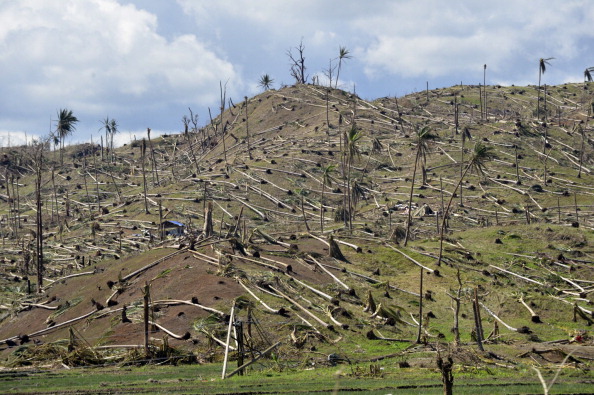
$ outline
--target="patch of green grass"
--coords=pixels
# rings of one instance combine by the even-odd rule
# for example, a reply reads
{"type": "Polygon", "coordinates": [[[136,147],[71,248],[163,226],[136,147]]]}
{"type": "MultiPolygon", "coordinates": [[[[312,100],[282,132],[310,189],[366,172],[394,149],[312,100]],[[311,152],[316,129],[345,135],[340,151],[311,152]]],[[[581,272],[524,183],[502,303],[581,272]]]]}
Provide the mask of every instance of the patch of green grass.
{"type": "MultiPolygon", "coordinates": [[[[67,391],[103,392],[183,393],[194,392],[216,394],[233,393],[298,394],[329,392],[341,394],[359,390],[371,394],[385,394],[389,392],[435,394],[442,393],[440,375],[433,366],[419,369],[398,368],[398,361],[391,359],[376,363],[378,369],[375,374],[370,368],[371,363],[343,364],[333,367],[314,367],[299,369],[293,368],[280,372],[271,367],[270,362],[248,370],[247,375],[221,380],[221,364],[183,365],[174,367],[149,365],[141,367],[116,368],[112,367],[87,368],[84,375],[77,369],[54,371],[3,371],[0,377],[0,385],[4,393],[54,393],[67,391]]],[[[497,368],[477,369],[470,367],[456,366],[454,372],[454,392],[462,394],[491,393],[496,394],[519,393],[542,393],[542,387],[533,370],[520,367],[509,369],[497,368]]],[[[551,389],[551,393],[588,393],[591,389],[592,372],[588,371],[575,372],[568,369],[562,371],[557,381],[551,389]]],[[[542,372],[545,380],[550,381],[555,372],[546,370],[542,372]]]]}

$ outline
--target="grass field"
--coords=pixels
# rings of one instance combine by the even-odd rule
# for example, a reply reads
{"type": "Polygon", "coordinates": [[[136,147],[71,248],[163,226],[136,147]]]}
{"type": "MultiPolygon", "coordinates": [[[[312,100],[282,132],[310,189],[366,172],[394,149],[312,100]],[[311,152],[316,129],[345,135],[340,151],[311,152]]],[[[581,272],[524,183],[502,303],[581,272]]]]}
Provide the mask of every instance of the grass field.
{"type": "MultiPolygon", "coordinates": [[[[117,368],[110,367],[62,370],[6,371],[0,372],[0,393],[174,393],[245,394],[338,393],[362,392],[373,394],[405,393],[418,394],[438,394],[443,392],[439,373],[436,368],[416,369],[399,368],[394,361],[379,363],[379,371],[371,373],[369,365],[343,365],[305,370],[291,369],[279,372],[279,366],[267,367],[262,370],[249,372],[245,377],[237,376],[224,380],[220,378],[221,366],[217,364],[202,365],[125,367],[117,368]]],[[[454,392],[460,394],[477,394],[544,393],[535,371],[525,367],[517,367],[513,369],[481,367],[455,371],[454,392]]],[[[594,385],[594,375],[590,372],[567,367],[562,369],[550,393],[590,394],[594,385]]],[[[550,370],[541,372],[549,383],[557,372],[550,370]]]]}

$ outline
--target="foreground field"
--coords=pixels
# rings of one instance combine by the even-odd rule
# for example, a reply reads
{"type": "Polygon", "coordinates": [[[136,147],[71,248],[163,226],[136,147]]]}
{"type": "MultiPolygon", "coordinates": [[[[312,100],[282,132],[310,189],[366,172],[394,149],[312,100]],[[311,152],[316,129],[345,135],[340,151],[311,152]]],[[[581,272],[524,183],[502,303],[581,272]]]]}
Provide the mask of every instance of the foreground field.
{"type": "MultiPolygon", "coordinates": [[[[369,365],[342,365],[311,370],[299,370],[295,369],[279,372],[279,366],[267,367],[257,372],[253,371],[243,377],[236,376],[225,380],[220,379],[220,365],[216,364],[179,366],[175,367],[153,366],[120,368],[108,367],[82,370],[78,369],[51,371],[5,371],[0,374],[0,392],[5,393],[197,393],[222,394],[235,393],[240,394],[311,393],[342,393],[364,391],[371,394],[408,393],[437,394],[443,391],[439,372],[435,369],[415,369],[399,368],[397,363],[391,361],[380,364],[378,373],[371,373],[369,365]]],[[[543,389],[536,372],[526,366],[514,369],[496,368],[474,368],[455,371],[454,393],[474,394],[481,393],[498,394],[521,393],[542,393],[543,389]]],[[[594,380],[593,372],[567,367],[562,369],[549,393],[591,393],[594,380]]],[[[549,383],[557,371],[548,370],[542,372],[544,379],[549,383]]]]}

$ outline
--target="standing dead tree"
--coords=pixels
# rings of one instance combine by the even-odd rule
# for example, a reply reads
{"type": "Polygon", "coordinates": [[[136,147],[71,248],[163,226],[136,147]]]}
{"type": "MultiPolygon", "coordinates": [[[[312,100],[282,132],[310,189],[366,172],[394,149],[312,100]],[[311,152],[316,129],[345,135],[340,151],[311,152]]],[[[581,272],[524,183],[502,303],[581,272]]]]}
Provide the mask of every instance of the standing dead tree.
{"type": "Polygon", "coordinates": [[[43,169],[44,153],[47,141],[40,140],[35,142],[32,147],[31,157],[35,172],[35,188],[36,210],[36,230],[35,234],[36,242],[36,261],[37,283],[37,292],[41,294],[43,283],[44,262],[43,245],[43,225],[42,202],[43,195],[42,192],[42,183],[43,169]]]}
{"type": "Polygon", "coordinates": [[[290,74],[295,80],[296,84],[305,84],[308,78],[305,73],[306,68],[305,64],[305,60],[304,53],[305,47],[302,39],[299,46],[295,47],[297,54],[293,54],[292,49],[287,50],[287,55],[291,63],[290,74]]]}

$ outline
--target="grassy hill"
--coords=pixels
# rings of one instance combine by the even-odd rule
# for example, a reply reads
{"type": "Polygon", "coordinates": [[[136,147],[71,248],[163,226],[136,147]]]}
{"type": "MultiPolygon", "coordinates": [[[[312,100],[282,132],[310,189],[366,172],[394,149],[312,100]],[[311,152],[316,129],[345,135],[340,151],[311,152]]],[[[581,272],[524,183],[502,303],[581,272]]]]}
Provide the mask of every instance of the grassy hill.
{"type": "Polygon", "coordinates": [[[506,364],[510,366],[558,363],[569,353],[584,367],[594,357],[591,333],[594,262],[592,86],[581,84],[567,84],[549,88],[536,116],[536,87],[486,87],[486,112],[479,86],[456,86],[394,98],[364,100],[348,92],[311,85],[286,86],[234,104],[205,127],[177,134],[132,143],[111,152],[91,144],[67,147],[61,164],[59,152],[45,150],[43,162],[35,161],[35,147],[1,148],[0,231],[2,237],[0,349],[6,364],[35,363],[58,351],[64,361],[88,363],[99,355],[73,357],[66,344],[97,348],[118,360],[134,357],[127,350],[144,346],[144,291],[149,286],[150,334],[155,354],[167,344],[205,361],[222,361],[232,304],[245,333],[246,357],[281,340],[276,353],[284,360],[326,365],[330,354],[355,362],[368,362],[389,357],[416,367],[434,366],[435,350],[450,347],[459,366],[506,364]],[[41,293],[36,281],[36,167],[41,162],[44,269],[41,293]],[[491,150],[482,172],[465,171],[477,144],[491,150]],[[180,239],[162,238],[159,225],[166,220],[184,223],[187,235],[180,239]],[[487,353],[477,353],[474,303],[478,304],[487,353]],[[416,154],[422,129],[435,137],[426,141],[425,157],[416,154]],[[413,177],[410,238],[404,246],[413,177]],[[459,342],[452,329],[458,319],[459,342]],[[442,244],[440,231],[447,210],[442,244]]]}

